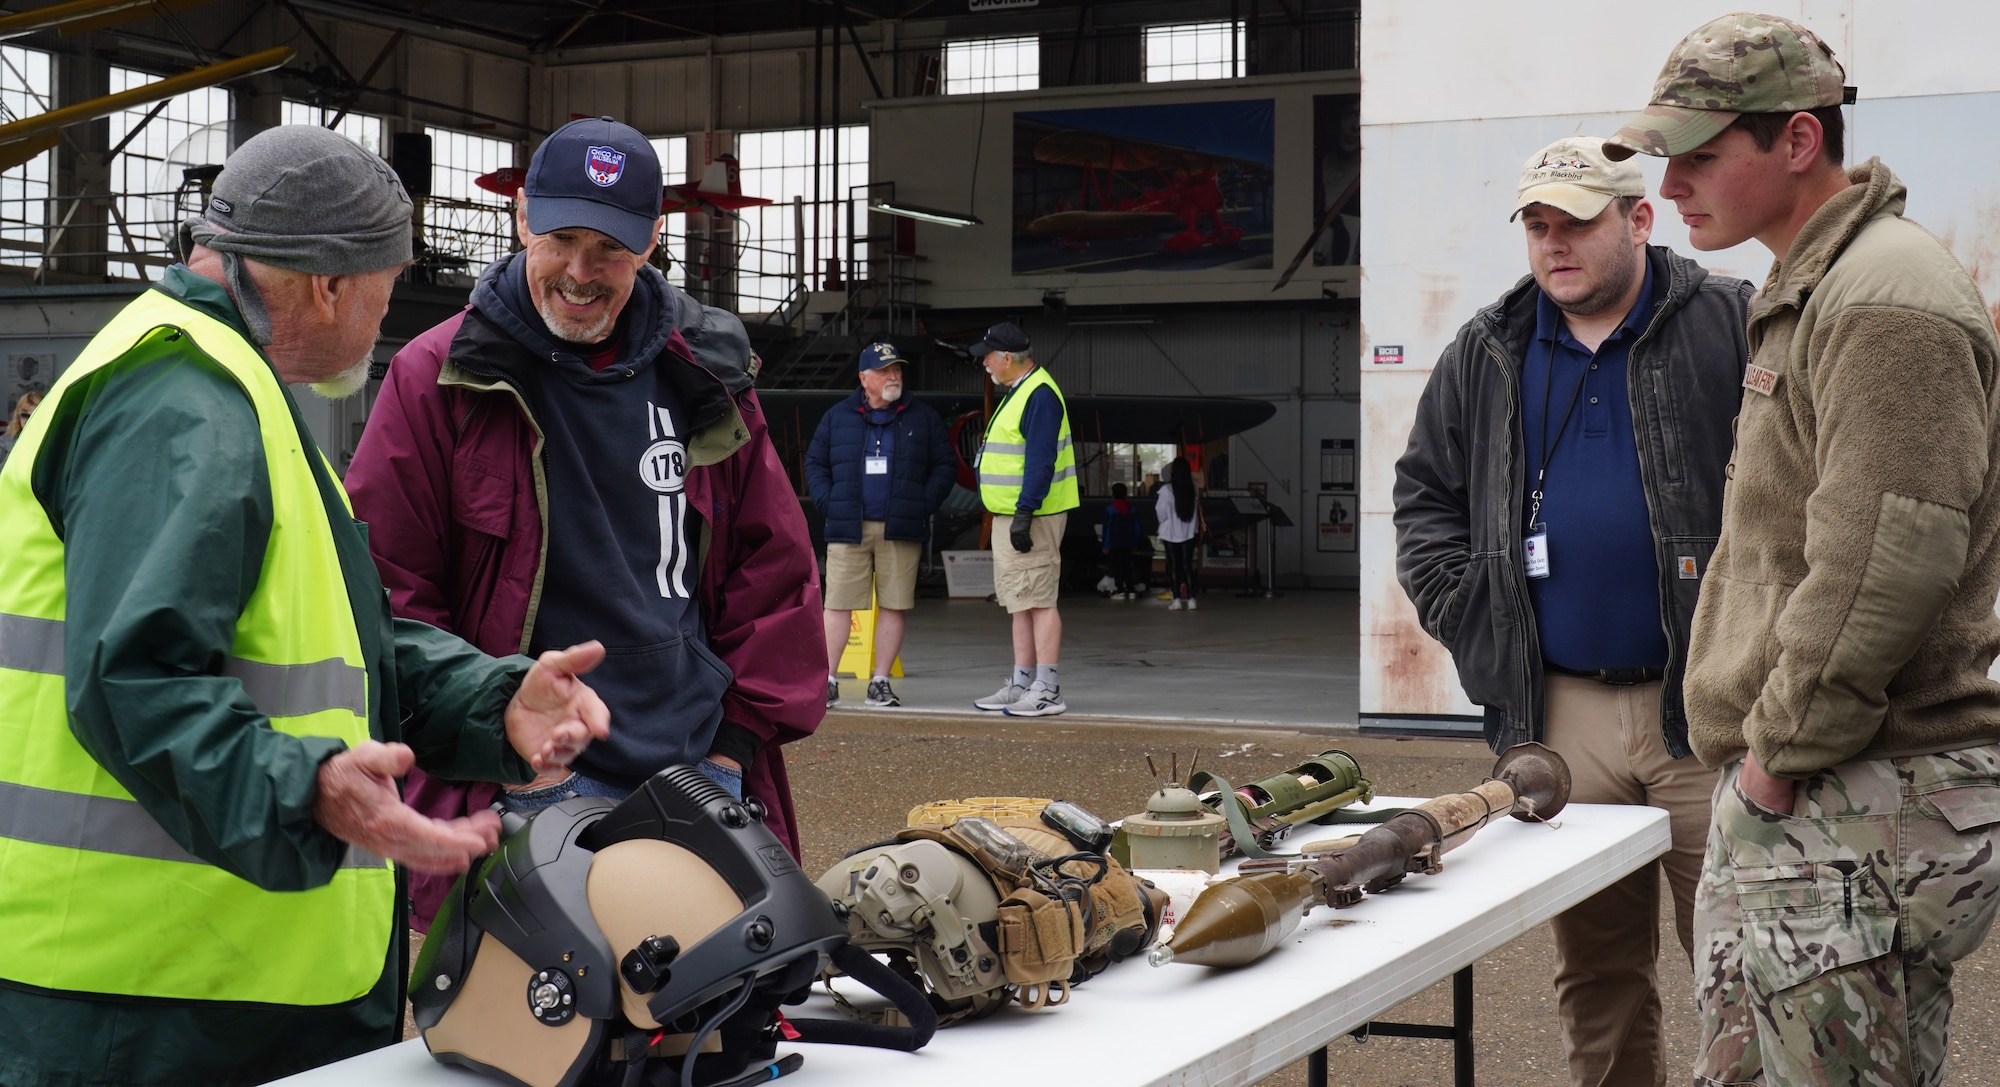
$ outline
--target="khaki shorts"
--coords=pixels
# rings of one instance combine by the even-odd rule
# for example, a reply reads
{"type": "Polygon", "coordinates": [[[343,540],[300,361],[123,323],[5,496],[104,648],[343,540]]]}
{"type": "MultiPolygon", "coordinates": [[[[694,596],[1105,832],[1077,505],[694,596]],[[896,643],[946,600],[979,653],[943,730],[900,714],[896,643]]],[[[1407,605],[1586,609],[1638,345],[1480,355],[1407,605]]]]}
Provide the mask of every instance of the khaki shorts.
{"type": "Polygon", "coordinates": [[[993,568],[997,600],[1011,613],[1034,609],[1056,607],[1058,598],[1061,566],[1060,543],[1067,523],[1067,512],[1033,517],[1031,525],[1032,549],[1026,553],[1015,552],[1009,537],[1011,518],[995,517],[993,524],[993,568]]]}
{"type": "Polygon", "coordinates": [[[884,539],[884,522],[863,521],[863,541],[857,544],[828,541],[824,608],[837,611],[867,610],[871,603],[871,586],[874,600],[882,609],[909,610],[914,607],[916,580],[921,557],[921,544],[917,541],[884,539]]]}

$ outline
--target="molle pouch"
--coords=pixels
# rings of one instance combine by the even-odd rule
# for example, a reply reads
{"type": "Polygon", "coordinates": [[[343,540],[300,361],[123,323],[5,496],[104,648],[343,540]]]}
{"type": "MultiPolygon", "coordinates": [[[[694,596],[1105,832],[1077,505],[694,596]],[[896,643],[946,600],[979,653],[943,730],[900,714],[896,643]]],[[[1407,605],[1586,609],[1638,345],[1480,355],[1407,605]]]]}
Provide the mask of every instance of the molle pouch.
{"type": "Polygon", "coordinates": [[[1027,887],[1012,891],[998,906],[997,949],[1008,982],[1024,987],[1057,982],[1067,983],[1085,940],[1082,912],[1077,904],[1050,897],[1027,887]]]}
{"type": "Polygon", "coordinates": [[[1090,974],[1098,973],[1111,963],[1119,961],[1151,945],[1155,940],[1167,897],[1117,865],[1116,861],[1108,861],[1111,871],[1091,888],[1092,923],[1085,939],[1084,950],[1090,974]]]}

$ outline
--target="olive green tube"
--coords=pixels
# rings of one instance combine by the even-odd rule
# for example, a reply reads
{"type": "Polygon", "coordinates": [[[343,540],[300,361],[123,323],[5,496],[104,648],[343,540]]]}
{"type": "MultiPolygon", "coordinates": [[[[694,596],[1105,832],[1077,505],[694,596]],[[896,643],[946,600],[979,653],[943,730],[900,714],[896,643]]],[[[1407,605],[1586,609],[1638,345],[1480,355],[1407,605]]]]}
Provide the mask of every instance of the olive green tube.
{"type": "Polygon", "coordinates": [[[1318,898],[1317,881],[1308,875],[1279,871],[1241,876],[1209,886],[1198,896],[1176,928],[1171,942],[1149,953],[1149,961],[1154,967],[1176,962],[1216,967],[1247,965],[1259,959],[1296,930],[1305,913],[1318,898]]]}

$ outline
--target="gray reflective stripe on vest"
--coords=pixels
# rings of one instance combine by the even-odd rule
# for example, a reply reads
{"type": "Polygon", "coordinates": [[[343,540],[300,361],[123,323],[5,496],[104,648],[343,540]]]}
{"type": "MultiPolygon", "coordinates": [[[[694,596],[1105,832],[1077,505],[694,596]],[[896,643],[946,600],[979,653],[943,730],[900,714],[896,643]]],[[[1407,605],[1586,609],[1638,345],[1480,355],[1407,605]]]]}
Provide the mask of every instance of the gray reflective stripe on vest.
{"type": "Polygon", "coordinates": [[[28,672],[61,675],[63,671],[63,645],[62,622],[0,612],[0,667],[28,672]]]}
{"type": "MultiPolygon", "coordinates": [[[[342,709],[363,717],[367,714],[365,670],[336,659],[297,665],[280,665],[230,658],[222,673],[240,681],[255,706],[268,717],[301,716],[325,710],[342,709]]],[[[64,625],[62,621],[0,613],[0,667],[21,671],[63,675],[64,625]]]]}
{"type": "MultiPolygon", "coordinates": [[[[162,861],[207,864],[180,847],[137,801],[63,792],[10,783],[0,783],[0,837],[43,845],[162,861]]],[[[383,867],[384,860],[350,844],[339,867],[369,869],[383,867]]]]}
{"type": "Polygon", "coordinates": [[[359,716],[367,715],[365,670],[336,659],[296,665],[277,665],[232,658],[224,665],[223,674],[238,679],[260,711],[271,717],[301,716],[322,710],[345,709],[359,716]]]}
{"type": "MultiPolygon", "coordinates": [[[[1007,475],[987,473],[981,473],[980,483],[1004,486],[1024,486],[1024,477],[1021,473],[1007,475]]],[[[1054,471],[1050,481],[1052,487],[1056,483],[1075,478],[1076,473],[1073,465],[1054,471]]]]}
{"type": "MultiPolygon", "coordinates": [[[[984,444],[982,452],[1004,455],[1021,455],[1025,456],[1028,450],[1026,443],[997,442],[988,441],[984,444]]],[[[1072,447],[1072,439],[1067,436],[1059,437],[1056,449],[1059,454],[1061,450],[1072,447]]]]}

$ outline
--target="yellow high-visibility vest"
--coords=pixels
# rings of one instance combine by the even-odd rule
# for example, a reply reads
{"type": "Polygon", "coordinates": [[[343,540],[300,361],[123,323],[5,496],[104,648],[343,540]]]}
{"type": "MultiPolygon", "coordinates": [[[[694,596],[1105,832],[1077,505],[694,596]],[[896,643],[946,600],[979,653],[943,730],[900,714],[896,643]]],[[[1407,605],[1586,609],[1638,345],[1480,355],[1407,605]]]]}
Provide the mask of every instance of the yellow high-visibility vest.
{"type": "Polygon", "coordinates": [[[387,862],[351,848],[328,885],[300,892],[270,892],[187,853],[77,741],[69,724],[64,677],[65,550],[30,484],[44,433],[66,394],[86,375],[134,351],[206,357],[235,379],[257,412],[274,516],[257,584],[239,617],[224,674],[241,682],[236,697],[284,734],[338,738],[352,748],[369,738],[367,671],[325,504],[308,457],[320,455],[298,432],[285,389],[267,361],[236,330],[165,293],[152,289],[126,307],[93,339],[54,387],[0,476],[0,704],[0,979],[50,990],[150,998],[319,1006],[364,996],[382,975],[395,915],[395,872],[387,862]]]}
{"type": "Polygon", "coordinates": [[[1034,513],[1041,516],[1078,508],[1080,502],[1070,425],[1062,392],[1045,368],[1038,366],[1027,375],[998,408],[988,426],[978,462],[980,493],[986,509],[998,515],[1009,516],[1015,513],[1023,484],[1027,449],[1021,423],[1027,401],[1036,388],[1045,386],[1055,393],[1063,407],[1054,462],[1054,472],[1047,495],[1034,513]]]}

